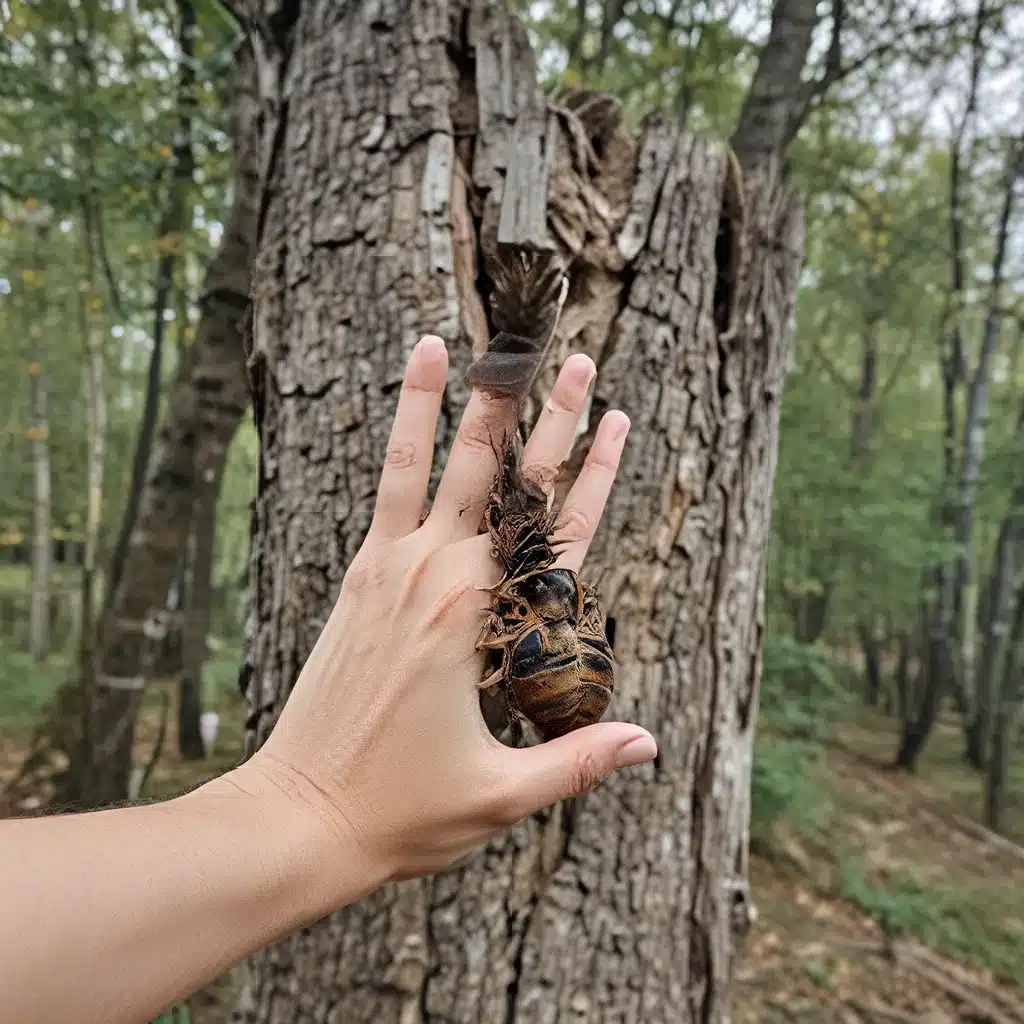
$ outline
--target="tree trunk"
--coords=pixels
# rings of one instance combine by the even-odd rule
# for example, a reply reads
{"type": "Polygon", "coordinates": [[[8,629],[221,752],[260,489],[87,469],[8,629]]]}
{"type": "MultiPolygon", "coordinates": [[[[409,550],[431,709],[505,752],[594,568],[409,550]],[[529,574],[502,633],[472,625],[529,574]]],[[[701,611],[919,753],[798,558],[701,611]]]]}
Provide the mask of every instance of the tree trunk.
{"type": "Polygon", "coordinates": [[[802,238],[800,204],[784,189],[741,174],[729,151],[652,120],[634,145],[615,100],[576,91],[549,107],[538,89],[525,32],[502,12],[466,2],[392,9],[306,0],[258,18],[268,178],[253,291],[253,378],[262,452],[250,572],[252,602],[246,663],[250,750],[266,737],[332,606],[347,565],[366,533],[405,357],[423,332],[448,338],[454,379],[438,434],[442,451],[450,444],[465,391],[458,383],[475,347],[486,343],[476,252],[501,240],[554,242],[577,257],[553,352],[585,349],[601,367],[589,421],[613,404],[628,412],[634,425],[619,481],[584,572],[599,583],[614,629],[618,669],[614,715],[647,725],[661,740],[658,763],[610,779],[597,792],[532,817],[455,871],[387,888],[254,958],[238,1014],[242,1021],[457,1022],[507,1021],[725,1021],[735,941],[751,920],[746,878],[749,783],[763,627],[763,580],[781,391],[788,352],[802,238]]]}
{"type": "Polygon", "coordinates": [[[861,645],[864,658],[865,686],[865,702],[872,707],[878,707],[883,689],[882,664],[882,647],[874,627],[863,621],[859,621],[857,625],[857,632],[861,645]]]}
{"type": "Polygon", "coordinates": [[[122,575],[99,624],[93,659],[94,682],[83,710],[80,687],[74,679],[61,687],[20,769],[3,794],[0,810],[13,812],[68,802],[91,807],[127,798],[135,717],[157,645],[164,631],[167,593],[191,527],[195,493],[200,481],[218,478],[233,435],[249,403],[240,324],[247,304],[249,273],[256,231],[259,182],[254,85],[247,76],[252,66],[248,59],[240,73],[235,113],[236,171],[233,206],[220,248],[207,273],[196,338],[178,370],[167,415],[157,437],[122,575]]]}
{"type": "Polygon", "coordinates": [[[153,345],[148,368],[146,394],[134,456],[128,497],[108,574],[108,594],[111,599],[116,592],[128,553],[128,547],[139,511],[158,420],[166,324],[165,314],[169,307],[175,269],[184,256],[184,234],[192,222],[188,194],[192,186],[195,164],[192,141],[192,126],[196,108],[196,73],[195,56],[196,10],[191,0],[177,0],[179,73],[177,94],[178,124],[173,143],[169,185],[166,205],[157,229],[156,247],[158,252],[153,305],[153,345]]]}
{"type": "Polygon", "coordinates": [[[974,505],[984,446],[992,358],[998,342],[1001,315],[1003,268],[1017,177],[1021,171],[1024,148],[1018,138],[1007,153],[1004,195],[991,270],[985,321],[980,342],[978,363],[970,381],[960,449],[960,466],[956,469],[957,425],[957,392],[966,379],[968,360],[963,332],[968,280],[963,166],[971,149],[971,132],[977,109],[978,87],[986,49],[984,38],[985,5],[979,3],[973,36],[967,100],[953,141],[950,174],[950,250],[952,279],[942,360],[944,426],[944,485],[939,504],[940,524],[950,527],[959,551],[952,561],[935,567],[927,582],[935,587],[937,598],[924,606],[927,619],[919,685],[920,706],[905,719],[895,765],[912,772],[937,719],[942,700],[952,690],[968,722],[971,718],[974,695],[973,619],[970,596],[973,555],[974,505]]]}
{"type": "MultiPolygon", "coordinates": [[[[954,604],[957,612],[962,686],[970,713],[977,699],[975,671],[974,626],[977,615],[971,596],[974,590],[974,525],[976,496],[980,480],[988,416],[991,367],[998,346],[1002,313],[1004,265],[1018,177],[1024,170],[1024,136],[1010,147],[1006,163],[1003,200],[992,263],[985,321],[982,333],[977,366],[970,384],[964,430],[962,465],[958,491],[955,537],[958,547],[955,575],[956,594],[954,604]]],[[[982,742],[976,766],[981,769],[984,755],[984,736],[982,742]]]]}
{"type": "Polygon", "coordinates": [[[91,664],[95,624],[95,601],[103,509],[103,495],[106,454],[106,381],[105,333],[97,261],[95,248],[97,212],[90,197],[84,199],[84,234],[87,290],[83,298],[84,339],[87,362],[86,380],[88,456],[85,537],[82,571],[79,623],[79,671],[83,679],[87,678],[91,664]]]}
{"type": "Polygon", "coordinates": [[[45,249],[48,237],[48,226],[44,220],[39,220],[30,282],[38,299],[29,331],[31,341],[28,367],[31,397],[31,423],[27,433],[31,440],[34,483],[29,634],[29,647],[32,657],[39,661],[44,660],[50,652],[51,598],[53,566],[52,521],[52,483],[49,428],[47,379],[44,370],[44,348],[43,337],[47,315],[44,287],[45,277],[45,249]]]}
{"type": "Polygon", "coordinates": [[[222,464],[216,477],[211,480],[203,480],[195,499],[192,533],[188,547],[188,559],[185,583],[182,625],[182,664],[179,689],[178,728],[179,753],[185,760],[197,760],[205,757],[200,728],[200,718],[202,710],[202,670],[207,654],[207,636],[210,628],[213,561],[216,529],[217,501],[224,468],[222,464]]]}
{"type": "Polygon", "coordinates": [[[895,713],[902,723],[911,703],[909,688],[910,682],[911,634],[905,631],[898,636],[898,653],[896,667],[894,673],[894,684],[892,690],[893,705],[886,707],[887,713],[895,713]]]}
{"type": "MultiPolygon", "coordinates": [[[[1013,714],[1013,695],[1017,683],[1012,678],[1016,666],[1024,669],[1024,664],[1015,658],[1020,626],[1014,617],[1020,613],[1016,606],[1024,597],[1024,474],[1020,474],[1011,494],[1008,509],[1001,526],[989,578],[981,629],[979,665],[977,675],[977,697],[966,735],[966,758],[981,771],[988,764],[991,743],[999,744],[999,757],[1009,756],[1002,736],[996,737],[997,730],[1004,733],[1013,714]],[[1008,702],[1011,706],[1008,712],[1004,706],[1008,702]]],[[[1018,413],[1014,442],[1018,470],[1024,455],[1024,401],[1018,413]]]]}
{"type": "Polygon", "coordinates": [[[1024,580],[1022,578],[1016,598],[1016,608],[1008,644],[1008,652],[1000,690],[996,697],[996,705],[992,721],[990,754],[986,768],[984,799],[985,824],[997,832],[1001,829],[1005,784],[1013,752],[1015,747],[1022,702],[1024,698],[1024,580]]]}

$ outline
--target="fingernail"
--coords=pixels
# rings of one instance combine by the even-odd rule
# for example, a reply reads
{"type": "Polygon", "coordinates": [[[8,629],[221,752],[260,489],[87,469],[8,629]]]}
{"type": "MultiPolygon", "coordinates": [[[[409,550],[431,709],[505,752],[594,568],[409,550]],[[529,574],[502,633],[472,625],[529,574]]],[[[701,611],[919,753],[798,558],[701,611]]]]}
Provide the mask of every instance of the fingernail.
{"type": "Polygon", "coordinates": [[[619,748],[615,756],[615,768],[621,768],[638,765],[654,758],[657,753],[657,744],[651,736],[645,734],[633,738],[619,748]]]}
{"type": "Polygon", "coordinates": [[[428,352],[432,353],[437,352],[444,351],[446,348],[444,340],[438,336],[428,335],[421,339],[418,345],[424,353],[428,352]]]}

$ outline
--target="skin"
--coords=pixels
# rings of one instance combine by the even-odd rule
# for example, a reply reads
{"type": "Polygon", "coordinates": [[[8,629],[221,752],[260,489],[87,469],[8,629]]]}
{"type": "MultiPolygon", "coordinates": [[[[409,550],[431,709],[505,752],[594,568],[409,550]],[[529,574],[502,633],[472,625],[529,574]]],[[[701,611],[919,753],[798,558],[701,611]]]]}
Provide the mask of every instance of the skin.
{"type": "MultiPolygon", "coordinates": [[[[187,794],[161,803],[66,816],[0,822],[0,1021],[144,1022],[212,979],[235,961],[387,883],[445,869],[512,824],[541,808],[592,789],[612,771],[654,758],[655,739],[636,725],[604,722],[530,749],[507,749],[491,737],[481,717],[477,692],[484,662],[474,647],[488,602],[483,589],[500,577],[487,538],[476,531],[497,468],[490,439],[513,427],[515,411],[508,402],[472,394],[429,515],[422,524],[436,426],[449,365],[442,340],[427,336],[415,347],[407,367],[369,534],[347,573],[335,607],[268,741],[246,764],[187,794]]],[[[556,539],[565,544],[558,565],[579,570],[610,491],[630,423],[623,412],[605,414],[584,467],[566,500],[556,539]]],[[[595,368],[589,357],[576,354],[566,361],[524,452],[524,472],[549,483],[569,451],[595,368]]]]}

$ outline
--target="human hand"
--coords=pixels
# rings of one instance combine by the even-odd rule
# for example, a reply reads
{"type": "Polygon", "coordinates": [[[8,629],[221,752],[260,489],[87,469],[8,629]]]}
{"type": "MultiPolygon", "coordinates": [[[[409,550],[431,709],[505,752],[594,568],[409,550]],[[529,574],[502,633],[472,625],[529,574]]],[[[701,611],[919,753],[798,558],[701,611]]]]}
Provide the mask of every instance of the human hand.
{"type": "MultiPolygon", "coordinates": [[[[515,404],[474,391],[463,417],[429,515],[422,521],[433,454],[433,441],[447,376],[448,356],[440,338],[426,337],[415,347],[406,370],[370,531],[346,574],[337,603],[266,744],[234,774],[242,788],[258,788],[288,805],[281,818],[293,821],[296,808],[320,829],[326,860],[356,857],[370,875],[366,887],[446,868],[492,836],[544,806],[589,791],[616,768],[642,763],[657,754],[654,738],[639,726],[602,722],[528,749],[507,748],[491,736],[480,712],[479,691],[484,659],[474,648],[489,600],[483,590],[501,577],[488,536],[476,532],[498,467],[492,442],[515,427],[515,404]]],[[[589,455],[564,504],[555,537],[561,550],[557,565],[579,571],[607,499],[630,424],[626,415],[615,410],[603,416],[589,455]]],[[[595,367],[587,356],[573,355],[565,362],[522,456],[523,473],[550,491],[559,467],[569,455],[595,367]]]]}

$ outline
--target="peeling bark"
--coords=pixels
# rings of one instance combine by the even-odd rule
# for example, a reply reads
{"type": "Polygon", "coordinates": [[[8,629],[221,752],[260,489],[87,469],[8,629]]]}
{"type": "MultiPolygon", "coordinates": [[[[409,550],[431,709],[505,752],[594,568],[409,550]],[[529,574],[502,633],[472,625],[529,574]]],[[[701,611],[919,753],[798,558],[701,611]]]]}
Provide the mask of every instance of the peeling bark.
{"type": "Polygon", "coordinates": [[[453,872],[388,887],[253,958],[236,1019],[240,1021],[453,1022],[724,1022],[734,953],[751,915],[746,877],[749,783],[764,621],[763,582],[781,393],[790,340],[802,240],[801,206],[786,189],[741,174],[729,151],[653,119],[633,141],[614,99],[578,91],[546,104],[523,29],[502,12],[469,2],[389,6],[309,0],[279,6],[254,0],[246,6],[263,86],[265,192],[255,275],[250,364],[262,453],[250,568],[251,606],[245,667],[249,750],[265,740],[322,626],[368,526],[405,358],[423,332],[446,336],[454,367],[437,441],[447,451],[466,395],[460,381],[478,339],[483,270],[470,275],[468,256],[502,239],[556,244],[573,257],[570,292],[539,388],[570,348],[588,350],[600,367],[590,424],[612,404],[626,410],[634,424],[617,486],[585,569],[614,621],[618,677],[612,714],[649,727],[661,741],[658,762],[609,779],[597,792],[531,817],[453,872]]]}

